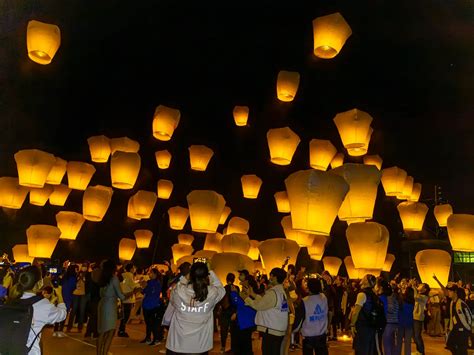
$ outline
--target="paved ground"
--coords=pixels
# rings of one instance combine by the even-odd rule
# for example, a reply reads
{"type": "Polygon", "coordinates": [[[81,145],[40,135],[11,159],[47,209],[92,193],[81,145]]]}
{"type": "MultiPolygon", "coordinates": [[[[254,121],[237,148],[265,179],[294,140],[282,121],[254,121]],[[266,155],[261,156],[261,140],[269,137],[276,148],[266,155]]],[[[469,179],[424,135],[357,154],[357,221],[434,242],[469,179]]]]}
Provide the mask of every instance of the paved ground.
{"type": "MultiPolygon", "coordinates": [[[[58,338],[52,337],[52,329],[48,328],[43,333],[43,341],[44,355],[91,355],[95,354],[95,343],[89,340],[85,340],[82,334],[75,332],[69,333],[66,338],[58,338]]],[[[144,325],[133,324],[127,326],[127,331],[130,336],[128,339],[115,337],[110,352],[114,355],[130,354],[137,355],[154,353],[158,353],[164,349],[164,343],[152,348],[138,342],[144,338],[144,325]]],[[[444,347],[443,338],[433,338],[425,336],[426,355],[446,355],[451,354],[444,347]]],[[[351,342],[338,341],[329,343],[329,354],[334,355],[353,354],[351,347],[351,342]]],[[[261,355],[259,341],[254,340],[254,351],[255,355],[261,355]]],[[[215,340],[215,346],[211,354],[218,354],[220,349],[217,334],[215,340]]],[[[301,355],[301,349],[290,353],[290,354],[301,355]]],[[[474,352],[469,353],[474,355],[474,352]]],[[[414,352],[413,344],[412,348],[414,352]]]]}

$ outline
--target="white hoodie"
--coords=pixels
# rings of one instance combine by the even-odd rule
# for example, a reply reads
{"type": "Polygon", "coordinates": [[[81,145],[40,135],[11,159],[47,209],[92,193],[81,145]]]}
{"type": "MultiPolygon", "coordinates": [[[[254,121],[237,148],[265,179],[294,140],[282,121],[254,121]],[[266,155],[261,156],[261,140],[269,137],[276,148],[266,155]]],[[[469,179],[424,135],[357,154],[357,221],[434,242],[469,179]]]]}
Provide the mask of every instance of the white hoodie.
{"type": "Polygon", "coordinates": [[[213,310],[215,306],[224,296],[226,292],[222,284],[213,271],[210,271],[210,286],[208,286],[208,295],[205,301],[199,303],[193,299],[195,294],[192,285],[188,285],[188,281],[183,277],[171,293],[170,299],[170,303],[175,309],[171,319],[170,326],[167,338],[166,348],[174,352],[181,353],[201,353],[209,351],[213,348],[213,310]]]}

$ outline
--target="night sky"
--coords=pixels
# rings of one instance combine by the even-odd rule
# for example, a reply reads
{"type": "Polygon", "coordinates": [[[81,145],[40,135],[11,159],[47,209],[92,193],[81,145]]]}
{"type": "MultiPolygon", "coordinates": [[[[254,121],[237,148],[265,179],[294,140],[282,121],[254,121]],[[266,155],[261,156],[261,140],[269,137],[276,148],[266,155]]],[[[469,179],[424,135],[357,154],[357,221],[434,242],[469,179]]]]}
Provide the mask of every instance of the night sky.
{"type": "MultiPolygon", "coordinates": [[[[284,235],[273,197],[274,192],[284,190],[284,180],[291,172],[309,168],[309,142],[312,138],[329,139],[342,152],[343,147],[332,119],[336,113],[358,108],[372,114],[374,131],[368,154],[379,154],[384,160],[383,167],[400,166],[423,185],[422,199],[430,206],[425,232],[415,237],[431,238],[436,225],[432,212],[435,185],[442,186],[442,196],[453,205],[455,213],[474,213],[474,138],[474,11],[467,1],[313,1],[307,6],[284,5],[276,2],[222,2],[218,5],[193,4],[183,1],[99,1],[93,0],[49,1],[5,0],[0,6],[0,176],[17,175],[13,154],[21,149],[39,148],[67,160],[90,161],[87,137],[103,134],[111,138],[125,136],[139,141],[142,168],[134,190],[115,190],[110,209],[101,223],[86,222],[75,242],[60,241],[53,256],[75,260],[117,257],[118,241],[123,237],[132,237],[135,229],[149,227],[155,234],[150,250],[137,250],[136,261],[142,264],[150,263],[157,234],[157,261],[170,257],[170,248],[179,232],[169,230],[166,210],[173,205],[186,206],[186,196],[192,189],[211,189],[223,194],[234,215],[250,219],[250,238],[260,240],[284,235]],[[312,19],[339,11],[354,31],[338,56],[330,61],[313,56],[312,19]],[[26,27],[29,19],[57,24],[61,30],[62,44],[51,65],[41,66],[29,60],[26,51],[26,27]],[[139,189],[155,191],[158,178],[172,179],[175,187],[170,201],[159,200],[150,220],[136,221],[126,218],[127,199],[139,189]],[[288,126],[300,136],[301,142],[290,166],[282,167],[270,163],[266,137],[267,129],[288,126]],[[153,139],[151,127],[154,110],[159,103],[181,109],[181,121],[171,141],[163,142],[153,139]],[[293,103],[277,101],[275,87],[278,70],[298,71],[301,75],[300,87],[293,103]],[[215,154],[206,172],[190,171],[187,147],[193,144],[205,144],[212,148],[215,154]],[[264,180],[258,200],[247,200],[242,197],[240,178],[244,174],[256,174],[264,180]],[[249,126],[235,127],[231,111],[236,104],[250,106],[249,126]],[[158,170],[153,152],[167,148],[174,156],[169,170],[158,170]]],[[[55,214],[60,210],[82,211],[82,192],[73,190],[65,207],[31,206],[27,199],[20,211],[0,210],[0,251],[10,252],[12,245],[26,242],[26,228],[31,224],[55,224],[55,214]]],[[[401,226],[394,198],[385,198],[381,184],[373,220],[387,225],[391,233],[389,251],[401,256],[401,226]]],[[[336,221],[327,254],[343,257],[349,254],[344,232],[346,224],[336,221]]],[[[109,164],[95,164],[97,170],[90,184],[110,185],[109,164]]],[[[195,234],[195,249],[202,247],[204,235],[195,234]]],[[[190,230],[189,220],[184,231],[190,230]]]]}

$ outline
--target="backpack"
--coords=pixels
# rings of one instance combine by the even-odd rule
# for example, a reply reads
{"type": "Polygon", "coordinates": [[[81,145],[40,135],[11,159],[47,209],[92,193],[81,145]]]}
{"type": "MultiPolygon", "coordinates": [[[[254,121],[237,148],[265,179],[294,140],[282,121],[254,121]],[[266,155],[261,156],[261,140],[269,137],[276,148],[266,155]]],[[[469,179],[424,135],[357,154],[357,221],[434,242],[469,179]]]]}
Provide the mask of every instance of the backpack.
{"type": "Polygon", "coordinates": [[[386,324],[386,319],[385,312],[383,304],[378,297],[374,294],[365,292],[368,302],[370,298],[371,305],[370,309],[365,308],[367,307],[362,307],[361,312],[363,313],[365,322],[369,327],[374,328],[378,331],[382,333],[385,328],[386,324]]]}
{"type": "Polygon", "coordinates": [[[0,355],[27,355],[40,334],[35,334],[35,338],[31,344],[27,346],[28,339],[31,328],[33,315],[33,305],[42,299],[42,296],[36,296],[26,299],[19,299],[9,304],[0,305],[0,355]]]}

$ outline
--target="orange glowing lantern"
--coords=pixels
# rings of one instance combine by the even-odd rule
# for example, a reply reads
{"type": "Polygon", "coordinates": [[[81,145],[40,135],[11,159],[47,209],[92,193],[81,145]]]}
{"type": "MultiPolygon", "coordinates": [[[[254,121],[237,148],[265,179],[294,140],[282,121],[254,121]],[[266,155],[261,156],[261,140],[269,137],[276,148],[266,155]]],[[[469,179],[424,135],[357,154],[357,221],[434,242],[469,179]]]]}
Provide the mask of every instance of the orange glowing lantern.
{"type": "Polygon", "coordinates": [[[110,168],[111,176],[112,186],[119,189],[132,189],[134,186],[138,177],[141,165],[141,159],[139,153],[132,153],[117,151],[112,155],[110,168]]]}
{"type": "Polygon", "coordinates": [[[311,259],[314,260],[320,261],[321,260],[324,253],[327,240],[327,236],[317,235],[313,235],[313,243],[309,246],[307,247],[308,253],[311,259]]]}
{"type": "Polygon", "coordinates": [[[168,209],[170,228],[174,230],[182,230],[184,227],[189,216],[189,209],[178,206],[176,206],[168,209]]]}
{"type": "Polygon", "coordinates": [[[178,235],[178,243],[181,244],[192,245],[192,244],[194,240],[194,236],[190,234],[183,234],[183,233],[178,235]]]}
{"type": "Polygon", "coordinates": [[[221,241],[223,237],[220,233],[207,233],[203,249],[206,250],[214,251],[219,253],[222,252],[221,241]]]}
{"type": "Polygon", "coordinates": [[[286,71],[279,71],[277,79],[277,96],[280,101],[285,102],[289,102],[293,101],[297,93],[300,80],[300,75],[298,72],[286,71]]]}
{"type": "Polygon", "coordinates": [[[47,177],[46,182],[48,184],[53,185],[57,185],[61,184],[63,178],[66,172],[67,166],[67,162],[64,160],[58,157],[56,157],[55,163],[51,169],[47,177]]]}
{"type": "Polygon", "coordinates": [[[59,27],[53,24],[49,24],[34,20],[28,21],[27,34],[27,45],[28,57],[33,61],[39,64],[44,65],[50,64],[53,58],[58,50],[61,43],[61,35],[59,27]]]}
{"type": "Polygon", "coordinates": [[[46,185],[42,188],[31,188],[30,191],[30,204],[38,206],[44,206],[48,200],[51,194],[53,193],[54,189],[51,185],[46,185]]]}
{"type": "Polygon", "coordinates": [[[108,160],[111,153],[110,140],[109,138],[103,135],[95,136],[88,138],[87,142],[88,142],[91,158],[92,161],[98,163],[106,163],[108,160]]]}
{"type": "Polygon", "coordinates": [[[237,233],[242,234],[247,234],[249,230],[250,226],[249,221],[243,218],[239,217],[232,217],[229,221],[227,227],[227,234],[237,233]]]}
{"type": "Polygon", "coordinates": [[[19,185],[18,178],[8,177],[0,177],[0,204],[2,207],[14,209],[20,209],[24,202],[29,191],[30,190],[26,187],[19,185]]]}
{"type": "Polygon", "coordinates": [[[225,284],[226,277],[228,273],[233,273],[238,276],[238,270],[248,270],[251,275],[254,271],[254,264],[253,260],[246,255],[244,255],[237,253],[217,253],[212,257],[211,261],[212,269],[216,274],[217,277],[225,284]]]}
{"type": "Polygon", "coordinates": [[[457,251],[468,252],[474,252],[474,215],[466,214],[451,214],[447,220],[447,228],[450,242],[453,250],[457,251]]]}
{"type": "Polygon", "coordinates": [[[153,136],[157,139],[163,141],[169,141],[171,138],[180,121],[180,117],[181,115],[179,110],[162,105],[159,105],[156,109],[154,114],[152,126],[153,132],[153,136]]]}
{"type": "Polygon", "coordinates": [[[225,206],[221,215],[219,223],[221,225],[225,224],[226,221],[231,212],[231,208],[229,206],[225,206]]]}
{"type": "Polygon", "coordinates": [[[421,195],[422,187],[423,186],[419,183],[414,183],[413,185],[413,189],[410,197],[408,200],[412,202],[418,202],[421,195]]]}
{"type": "Polygon", "coordinates": [[[34,259],[34,257],[30,257],[28,253],[28,245],[26,244],[16,244],[12,249],[13,259],[15,263],[32,263],[34,259]]]}
{"type": "Polygon", "coordinates": [[[274,196],[276,203],[278,212],[283,213],[289,213],[290,211],[290,206],[288,196],[286,191],[275,192],[274,196]]]}
{"type": "Polygon", "coordinates": [[[235,123],[238,126],[246,126],[247,124],[249,113],[249,107],[247,106],[235,106],[233,111],[233,115],[235,123]]]}
{"type": "Polygon", "coordinates": [[[403,189],[401,194],[397,195],[397,199],[404,200],[408,200],[411,196],[413,188],[414,180],[414,178],[410,176],[407,176],[404,183],[403,189]]]}
{"type": "Polygon", "coordinates": [[[258,196],[262,183],[262,181],[258,176],[254,175],[244,175],[241,177],[241,181],[243,193],[244,198],[252,199],[256,199],[258,196]]]}
{"type": "Polygon", "coordinates": [[[159,179],[157,185],[157,194],[158,198],[163,199],[169,199],[171,194],[173,190],[173,185],[172,181],[163,179],[159,179]]]}
{"type": "Polygon", "coordinates": [[[434,214],[437,221],[440,227],[446,227],[449,216],[453,214],[453,210],[451,205],[449,204],[439,204],[441,205],[436,205],[434,208],[434,214]]]}
{"type": "Polygon", "coordinates": [[[146,219],[150,218],[156,203],[157,197],[155,193],[150,191],[139,190],[136,194],[130,197],[128,205],[128,217],[137,220],[146,219]]]}
{"type": "Polygon", "coordinates": [[[159,169],[167,169],[169,168],[172,156],[170,152],[167,150],[163,150],[155,152],[155,158],[159,169]]]}
{"type": "Polygon", "coordinates": [[[386,272],[390,272],[390,271],[395,260],[396,259],[394,255],[389,253],[387,253],[383,268],[382,267],[382,271],[386,272]]]}
{"type": "Polygon", "coordinates": [[[61,231],[57,227],[48,225],[32,225],[26,230],[28,245],[28,253],[30,257],[43,258],[51,259],[51,256],[61,235],[61,231]]]}
{"type": "Polygon", "coordinates": [[[300,141],[299,136],[295,133],[288,127],[281,128],[271,129],[267,132],[267,139],[268,145],[270,152],[271,162],[278,165],[289,165],[291,162],[294,154],[300,141]]]}
{"type": "Polygon", "coordinates": [[[314,53],[315,56],[324,59],[330,59],[335,57],[340,51],[349,37],[350,37],[353,31],[339,12],[328,15],[319,17],[313,20],[314,53]]]}
{"type": "Polygon", "coordinates": [[[332,160],[330,164],[332,169],[334,169],[343,165],[344,161],[344,154],[342,153],[337,153],[332,160]]]}
{"type": "Polygon", "coordinates": [[[133,257],[137,247],[136,242],[134,239],[126,238],[122,238],[119,243],[119,259],[121,260],[128,261],[132,260],[133,257]]]}
{"type": "Polygon", "coordinates": [[[385,191],[386,196],[396,196],[402,194],[405,182],[407,175],[406,171],[397,167],[387,168],[382,170],[382,177],[381,179],[383,187],[385,191]]]}
{"type": "Polygon", "coordinates": [[[110,146],[111,151],[110,152],[111,155],[118,151],[130,153],[136,153],[138,152],[140,148],[140,144],[138,142],[127,137],[120,137],[118,138],[112,138],[109,140],[110,146]]]}
{"type": "Polygon", "coordinates": [[[247,255],[249,257],[253,260],[255,261],[259,259],[260,252],[259,251],[258,247],[260,243],[260,241],[254,240],[250,240],[250,247],[248,252],[247,255]]]}
{"type": "Polygon", "coordinates": [[[34,149],[28,150],[19,150],[14,156],[16,162],[18,174],[19,182],[20,185],[30,187],[35,187],[42,188],[46,182],[48,176],[56,161],[55,155],[34,149]]]}
{"type": "Polygon", "coordinates": [[[329,165],[337,153],[337,150],[332,143],[328,140],[312,139],[309,144],[310,150],[310,166],[315,169],[319,170],[326,171],[329,165]]]}
{"type": "Polygon", "coordinates": [[[85,220],[82,214],[74,212],[65,211],[61,211],[56,214],[57,227],[61,230],[60,240],[61,239],[75,240],[85,220]]]}
{"type": "Polygon", "coordinates": [[[348,151],[349,155],[355,155],[352,153],[357,152],[357,149],[365,149],[366,152],[368,146],[367,137],[370,139],[370,126],[373,119],[368,113],[357,109],[353,109],[345,112],[339,113],[335,116],[334,121],[339,132],[343,145],[348,151]]]}
{"type": "Polygon", "coordinates": [[[150,245],[153,235],[152,231],[144,229],[138,229],[140,230],[135,230],[134,234],[137,247],[138,248],[148,248],[150,245]]]}
{"type": "Polygon", "coordinates": [[[213,150],[203,145],[193,145],[188,148],[189,152],[191,170],[201,171],[205,171],[214,153],[213,150]]]}
{"type": "Polygon", "coordinates": [[[207,233],[215,233],[218,227],[220,219],[226,203],[222,195],[210,190],[194,190],[187,195],[191,226],[193,231],[207,233]]]}
{"type": "Polygon", "coordinates": [[[250,241],[248,235],[236,233],[231,233],[233,234],[228,234],[223,236],[221,243],[222,251],[225,252],[239,253],[245,255],[247,255],[250,249],[250,241]]]}
{"type": "Polygon", "coordinates": [[[341,265],[342,265],[342,261],[340,258],[332,256],[326,256],[322,258],[324,269],[324,270],[328,271],[331,276],[335,276],[338,275],[339,270],[341,265]]]}
{"type": "Polygon", "coordinates": [[[376,166],[380,171],[382,166],[383,161],[381,157],[378,155],[366,155],[365,157],[364,155],[363,161],[365,165],[372,165],[376,166]]]}
{"type": "Polygon", "coordinates": [[[56,185],[52,188],[54,189],[52,193],[49,197],[49,201],[51,205],[60,206],[64,206],[67,199],[69,195],[72,190],[67,186],[63,184],[59,184],[61,185],[56,185]]]}
{"type": "Polygon", "coordinates": [[[175,244],[171,247],[172,251],[173,259],[174,263],[175,263],[183,257],[192,255],[192,254],[194,250],[192,246],[191,245],[183,244],[175,244]]]}
{"type": "Polygon", "coordinates": [[[88,163],[73,161],[67,162],[67,168],[68,184],[69,188],[84,191],[89,184],[96,170],[94,166],[88,163]]]}
{"type": "Polygon", "coordinates": [[[83,198],[83,215],[86,220],[96,222],[102,221],[108,209],[111,202],[113,192],[112,188],[100,185],[94,186],[89,186],[84,193],[83,198]]]}
{"type": "Polygon", "coordinates": [[[300,247],[308,247],[312,245],[314,239],[314,235],[301,231],[293,229],[291,216],[286,216],[282,218],[281,222],[284,232],[286,238],[293,241],[297,242],[300,247]]]}
{"type": "Polygon", "coordinates": [[[272,239],[268,239],[260,243],[259,248],[260,253],[263,267],[270,273],[273,268],[281,268],[284,264],[287,259],[291,265],[291,263],[296,263],[296,261],[300,248],[296,242],[294,241],[282,238],[274,238],[272,239]]]}
{"type": "Polygon", "coordinates": [[[447,251],[436,249],[426,249],[418,252],[415,257],[418,273],[423,283],[427,283],[432,288],[439,288],[439,284],[434,280],[433,275],[437,275],[436,276],[442,285],[447,285],[451,266],[451,256],[447,251]]]}
{"type": "Polygon", "coordinates": [[[422,230],[425,218],[428,211],[428,207],[424,203],[416,202],[401,202],[397,207],[403,226],[404,231],[420,231],[422,230]]]}
{"type": "Polygon", "coordinates": [[[389,233],[387,227],[375,222],[364,222],[360,223],[353,223],[349,225],[346,231],[346,235],[353,262],[356,268],[369,269],[382,269],[385,261],[389,240],[389,233]]]}

